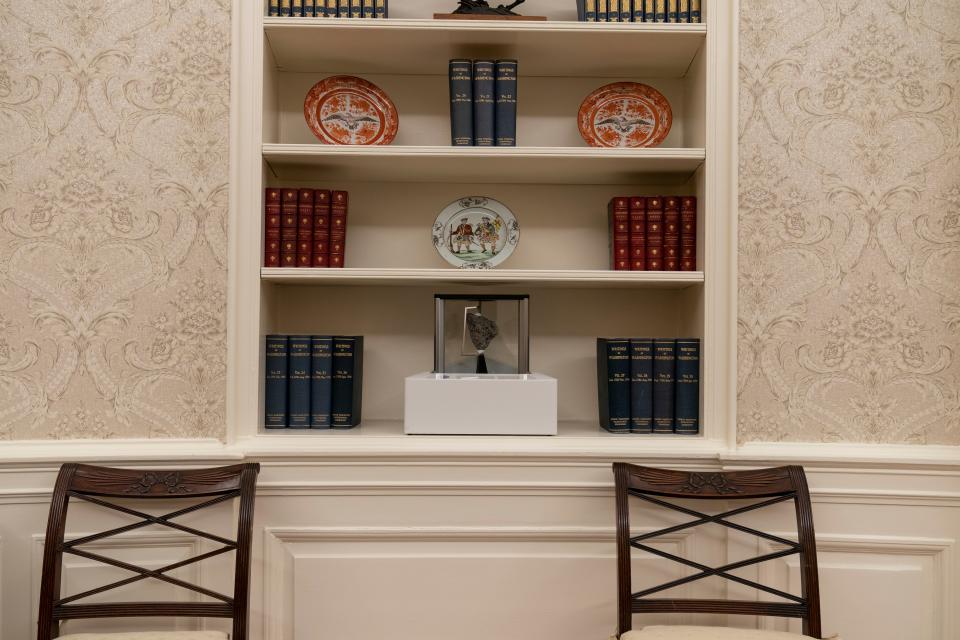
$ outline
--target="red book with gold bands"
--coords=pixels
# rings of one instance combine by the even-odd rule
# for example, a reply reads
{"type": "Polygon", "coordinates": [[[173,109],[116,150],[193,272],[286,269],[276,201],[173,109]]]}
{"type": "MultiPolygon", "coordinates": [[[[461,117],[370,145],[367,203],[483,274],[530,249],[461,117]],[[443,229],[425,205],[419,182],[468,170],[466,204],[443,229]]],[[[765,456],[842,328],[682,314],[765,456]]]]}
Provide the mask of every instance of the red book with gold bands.
{"type": "Polygon", "coordinates": [[[646,197],[632,197],[629,202],[629,225],[630,269],[637,271],[646,271],[646,197]]]}
{"type": "Polygon", "coordinates": [[[315,190],[314,195],[314,222],[313,245],[313,266],[320,268],[329,267],[329,260],[330,227],[331,209],[331,192],[327,190],[315,190]]]}
{"type": "Polygon", "coordinates": [[[646,220],[647,226],[646,249],[646,270],[651,271],[658,271],[663,270],[664,219],[663,199],[658,197],[651,197],[647,199],[646,220]]]}
{"type": "Polygon", "coordinates": [[[297,247],[298,239],[297,235],[298,209],[298,189],[283,189],[281,193],[281,250],[280,255],[281,267],[292,268],[297,266],[297,247]]]}
{"type": "Polygon", "coordinates": [[[332,191],[332,197],[331,216],[330,225],[329,268],[343,268],[345,263],[345,243],[349,200],[348,193],[344,191],[332,191]]]}
{"type": "Polygon", "coordinates": [[[664,205],[664,237],[663,260],[663,271],[678,271],[680,266],[680,235],[681,231],[680,218],[680,198],[673,196],[663,197],[664,205]]]}
{"type": "Polygon", "coordinates": [[[264,250],[264,267],[275,268],[281,266],[281,190],[274,188],[266,188],[265,193],[264,250]]]}
{"type": "Polygon", "coordinates": [[[611,270],[630,270],[630,236],[629,213],[629,197],[614,197],[608,205],[608,213],[612,261],[611,270]]]}
{"type": "Polygon", "coordinates": [[[313,266],[313,239],[314,217],[314,191],[310,189],[300,189],[298,197],[298,224],[297,267],[306,268],[313,266]]]}
{"type": "Polygon", "coordinates": [[[697,197],[690,196],[681,198],[680,216],[681,220],[680,243],[680,271],[697,271],[697,197]]]}

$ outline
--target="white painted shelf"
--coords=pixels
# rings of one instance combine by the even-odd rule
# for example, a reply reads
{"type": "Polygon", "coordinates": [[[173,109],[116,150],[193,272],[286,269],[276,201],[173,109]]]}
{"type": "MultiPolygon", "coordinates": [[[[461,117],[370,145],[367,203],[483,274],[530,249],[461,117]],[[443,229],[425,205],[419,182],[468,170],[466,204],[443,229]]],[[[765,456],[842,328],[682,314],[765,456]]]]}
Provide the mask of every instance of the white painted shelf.
{"type": "Polygon", "coordinates": [[[433,269],[373,269],[367,268],[321,269],[295,268],[291,269],[263,268],[261,272],[261,281],[288,284],[319,285],[369,285],[373,286],[390,285],[427,286],[440,283],[477,285],[500,284],[521,284],[548,287],[589,288],[601,287],[616,288],[644,288],[683,289],[704,283],[704,272],[639,272],[572,270],[515,270],[507,269],[485,270],[433,269]]]}
{"type": "Polygon", "coordinates": [[[565,22],[464,21],[419,19],[360,20],[313,18],[265,18],[264,25],[267,40],[279,70],[299,72],[345,72],[365,74],[401,74],[446,75],[448,59],[461,57],[515,58],[521,60],[520,75],[604,78],[683,78],[706,39],[706,25],[612,24],[565,22]]]}
{"type": "Polygon", "coordinates": [[[539,147],[341,146],[317,144],[263,144],[263,156],[275,175],[282,180],[316,180],[320,171],[324,180],[395,182],[554,184],[682,184],[688,181],[704,162],[706,155],[704,148],[605,149],[582,147],[539,147]]]}

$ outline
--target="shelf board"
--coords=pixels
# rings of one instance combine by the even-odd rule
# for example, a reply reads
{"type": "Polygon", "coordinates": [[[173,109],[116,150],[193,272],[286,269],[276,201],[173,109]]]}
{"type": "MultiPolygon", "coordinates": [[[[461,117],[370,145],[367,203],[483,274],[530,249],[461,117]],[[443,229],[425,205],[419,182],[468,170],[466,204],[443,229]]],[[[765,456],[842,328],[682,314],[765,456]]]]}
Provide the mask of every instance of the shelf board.
{"type": "Polygon", "coordinates": [[[679,78],[684,76],[706,39],[706,25],[620,24],[561,22],[472,21],[416,19],[360,20],[319,18],[265,18],[264,23],[265,34],[279,69],[284,71],[309,72],[331,71],[364,74],[404,74],[447,75],[447,61],[452,58],[515,58],[521,60],[520,75],[607,78],[679,78]]]}
{"type": "Polygon", "coordinates": [[[335,269],[277,268],[262,268],[261,281],[277,283],[328,286],[349,285],[370,285],[429,286],[435,284],[467,284],[480,285],[503,284],[520,284],[547,287],[590,288],[648,288],[681,289],[704,283],[704,272],[641,272],[574,270],[513,270],[507,269],[485,270],[433,269],[380,269],[358,268],[335,269]]]}
{"type": "Polygon", "coordinates": [[[576,147],[342,146],[315,144],[263,144],[263,156],[277,177],[286,180],[308,180],[322,178],[354,181],[399,182],[552,184],[682,184],[691,178],[705,160],[705,150],[701,148],[663,148],[617,149],[576,147]]]}

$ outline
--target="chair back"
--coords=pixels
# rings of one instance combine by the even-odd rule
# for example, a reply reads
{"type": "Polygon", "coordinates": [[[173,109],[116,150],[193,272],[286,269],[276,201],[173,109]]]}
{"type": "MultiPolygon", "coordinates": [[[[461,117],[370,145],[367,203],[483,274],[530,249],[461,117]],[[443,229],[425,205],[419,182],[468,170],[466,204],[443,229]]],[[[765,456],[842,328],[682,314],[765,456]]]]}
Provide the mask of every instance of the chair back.
{"type": "Polygon", "coordinates": [[[58,635],[60,621],[85,618],[145,617],[212,617],[233,619],[231,640],[247,640],[250,558],[253,512],[258,464],[246,464],[194,470],[132,470],[71,463],[62,465],[55,484],[46,530],[38,623],[38,640],[50,640],[58,635]],[[219,548],[157,569],[149,569],[83,549],[83,545],[151,525],[160,525],[217,543],[219,548]],[[159,580],[209,597],[214,602],[146,602],[78,603],[83,599],[148,578],[159,580]],[[135,575],[115,582],[61,598],[62,554],[69,554],[129,571],[135,575]],[[67,512],[71,498],[140,518],[137,522],[68,541],[64,541],[67,512]],[[169,575],[170,571],[235,550],[234,593],[228,596],[169,575]],[[238,520],[235,539],[230,539],[175,522],[176,518],[228,501],[239,498],[238,520]],[[131,499],[152,501],[189,500],[189,505],[159,516],[145,513],[128,505],[131,499]]]}
{"type": "Polygon", "coordinates": [[[618,634],[632,630],[632,614],[637,613],[710,613],[801,618],[803,623],[803,634],[821,639],[820,605],[815,535],[808,487],[802,467],[796,466],[733,472],[686,472],[615,463],[613,467],[616,485],[616,518],[618,573],[618,634]],[[708,523],[713,523],[767,540],[783,548],[754,558],[712,567],[660,550],[645,543],[655,538],[708,523]],[[710,576],[717,576],[777,596],[782,601],[752,601],[650,598],[654,594],[710,576]],[[799,555],[801,570],[801,595],[797,596],[732,574],[733,570],[792,555],[799,555]],[[696,570],[690,575],[636,592],[632,591],[630,558],[633,547],[696,570]],[[798,535],[797,542],[733,522],[728,518],[787,501],[794,501],[798,535]],[[693,517],[691,521],[631,537],[628,500],[630,496],[693,517]],[[744,506],[710,515],[670,501],[670,500],[751,501],[744,506]]]}

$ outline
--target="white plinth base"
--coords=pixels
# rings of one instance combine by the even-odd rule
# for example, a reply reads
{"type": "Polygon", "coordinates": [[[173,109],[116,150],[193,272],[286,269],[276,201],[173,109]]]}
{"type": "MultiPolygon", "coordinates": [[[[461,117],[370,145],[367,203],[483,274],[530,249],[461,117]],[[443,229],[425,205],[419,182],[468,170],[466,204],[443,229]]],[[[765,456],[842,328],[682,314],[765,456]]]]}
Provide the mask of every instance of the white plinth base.
{"type": "Polygon", "coordinates": [[[405,378],[404,430],[406,434],[463,435],[557,435],[557,379],[539,374],[511,375],[437,374],[425,373],[405,378]]]}

